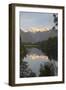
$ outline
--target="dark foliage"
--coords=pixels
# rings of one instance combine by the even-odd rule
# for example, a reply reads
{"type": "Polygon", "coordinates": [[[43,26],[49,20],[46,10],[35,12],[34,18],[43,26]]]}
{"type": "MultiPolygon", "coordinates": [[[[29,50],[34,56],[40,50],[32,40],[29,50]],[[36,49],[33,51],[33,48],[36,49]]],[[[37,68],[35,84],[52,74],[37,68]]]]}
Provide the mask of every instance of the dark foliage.
{"type": "Polygon", "coordinates": [[[33,72],[32,71],[29,67],[28,63],[24,61],[23,61],[20,66],[20,75],[21,79],[23,77],[36,77],[36,74],[33,72]]]}
{"type": "Polygon", "coordinates": [[[57,57],[58,51],[58,46],[57,37],[53,37],[55,38],[50,38],[46,41],[42,42],[40,46],[41,50],[48,56],[50,60],[53,59],[57,60],[58,55],[57,57]]]}
{"type": "Polygon", "coordinates": [[[54,76],[54,69],[53,64],[49,63],[45,63],[44,65],[40,64],[40,72],[39,76],[54,76]]]}

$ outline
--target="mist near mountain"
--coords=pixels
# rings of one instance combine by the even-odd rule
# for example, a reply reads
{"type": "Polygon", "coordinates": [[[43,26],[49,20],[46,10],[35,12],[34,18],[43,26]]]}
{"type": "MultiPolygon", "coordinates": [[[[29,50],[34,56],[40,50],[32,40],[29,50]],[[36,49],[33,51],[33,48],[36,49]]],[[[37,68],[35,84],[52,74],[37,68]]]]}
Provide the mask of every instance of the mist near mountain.
{"type": "Polygon", "coordinates": [[[48,40],[48,38],[57,36],[57,30],[50,30],[41,32],[39,31],[34,33],[32,32],[27,31],[29,32],[24,32],[24,30],[20,30],[21,43],[22,42],[27,43],[31,42],[29,43],[35,43],[40,42],[46,40],[48,40]]]}

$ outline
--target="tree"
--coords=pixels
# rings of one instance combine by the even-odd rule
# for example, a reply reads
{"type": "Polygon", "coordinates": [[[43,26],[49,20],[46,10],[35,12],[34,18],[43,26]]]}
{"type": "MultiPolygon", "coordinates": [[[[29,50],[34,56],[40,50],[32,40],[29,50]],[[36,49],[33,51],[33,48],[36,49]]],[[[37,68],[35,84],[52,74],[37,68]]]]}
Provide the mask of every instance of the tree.
{"type": "Polygon", "coordinates": [[[20,64],[20,75],[21,79],[23,77],[35,77],[37,75],[33,72],[32,71],[29,67],[28,63],[24,61],[20,64]]]}
{"type": "Polygon", "coordinates": [[[48,62],[46,63],[43,65],[44,64],[40,64],[40,72],[39,76],[54,76],[55,75],[54,71],[54,67],[52,63],[50,62],[51,63],[48,62]]]}
{"type": "Polygon", "coordinates": [[[53,14],[55,26],[56,25],[57,27],[58,23],[58,15],[57,14],[53,14]]]}
{"type": "Polygon", "coordinates": [[[58,28],[58,15],[57,14],[53,14],[53,16],[54,20],[53,18],[54,26],[53,25],[52,30],[57,30],[58,28]]]}
{"type": "Polygon", "coordinates": [[[52,59],[57,60],[58,55],[57,57],[58,51],[58,44],[57,37],[52,37],[54,38],[49,38],[49,39],[41,43],[40,47],[43,53],[47,55],[50,60],[52,59]]]}

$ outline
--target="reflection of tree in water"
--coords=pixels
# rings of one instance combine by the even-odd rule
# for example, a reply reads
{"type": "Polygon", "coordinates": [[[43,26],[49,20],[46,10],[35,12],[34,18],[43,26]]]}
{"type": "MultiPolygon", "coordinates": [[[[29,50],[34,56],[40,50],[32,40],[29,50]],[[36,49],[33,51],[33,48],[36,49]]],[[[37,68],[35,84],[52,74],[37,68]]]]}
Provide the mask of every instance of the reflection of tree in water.
{"type": "Polygon", "coordinates": [[[23,60],[27,53],[27,51],[23,44],[21,42],[21,38],[20,41],[20,77],[35,77],[37,75],[33,72],[32,71],[29,67],[28,63],[24,61],[23,60]]]}
{"type": "Polygon", "coordinates": [[[55,63],[54,62],[57,61],[58,61],[58,46],[57,37],[52,37],[54,38],[50,38],[46,41],[42,42],[41,47],[42,52],[43,52],[47,55],[50,60],[49,61],[50,63],[48,63],[48,62],[43,65],[42,63],[40,66],[40,75],[38,76],[56,76],[58,72],[58,69],[55,63]],[[52,62],[52,58],[53,59],[53,63],[50,62],[52,62]]]}
{"type": "MultiPolygon", "coordinates": [[[[21,45],[20,50],[20,77],[36,77],[36,75],[29,67],[28,62],[23,61],[24,57],[26,57],[27,52],[28,53],[25,47],[23,46],[25,45],[21,45]]],[[[57,68],[58,67],[54,66],[54,61],[52,64],[51,61],[53,60],[51,60],[48,62],[43,64],[45,65],[41,64],[40,65],[40,72],[39,76],[53,76],[57,75],[57,68]],[[56,75],[55,73],[56,70],[56,75]]],[[[47,47],[46,51],[48,49],[47,47]]],[[[50,54],[52,55],[51,52],[50,54]]],[[[52,49],[51,47],[50,49],[52,49]]],[[[48,45],[49,45],[49,44],[48,43],[48,45]]],[[[44,48],[44,50],[45,50],[45,49],[44,48]]],[[[56,49],[55,48],[55,50],[56,50],[56,49]]],[[[54,51],[54,50],[53,49],[53,51],[54,51]]],[[[54,55],[55,55],[55,54],[54,53],[54,55]]]]}
{"type": "Polygon", "coordinates": [[[20,77],[35,77],[36,76],[34,72],[32,72],[32,71],[29,67],[27,62],[23,61],[20,66],[20,77]]]}
{"type": "Polygon", "coordinates": [[[53,76],[57,75],[57,66],[55,66],[55,63],[50,61],[51,62],[47,62],[43,65],[44,64],[40,64],[40,72],[39,76],[53,76]]]}

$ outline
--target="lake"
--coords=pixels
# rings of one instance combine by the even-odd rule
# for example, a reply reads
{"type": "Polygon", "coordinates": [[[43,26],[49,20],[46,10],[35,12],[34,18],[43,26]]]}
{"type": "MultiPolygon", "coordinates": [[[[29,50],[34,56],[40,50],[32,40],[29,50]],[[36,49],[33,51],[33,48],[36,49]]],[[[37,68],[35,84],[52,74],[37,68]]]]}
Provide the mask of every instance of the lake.
{"type": "Polygon", "coordinates": [[[58,69],[57,71],[58,65],[57,61],[52,59],[51,61],[48,57],[48,56],[43,53],[40,49],[36,48],[27,48],[28,53],[27,53],[26,57],[24,57],[23,61],[27,62],[29,67],[32,71],[33,72],[35,73],[37,77],[39,76],[40,72],[41,65],[43,65],[43,67],[48,64],[50,67],[51,65],[51,73],[53,71],[54,74],[50,76],[56,76],[58,73],[58,69]]]}

